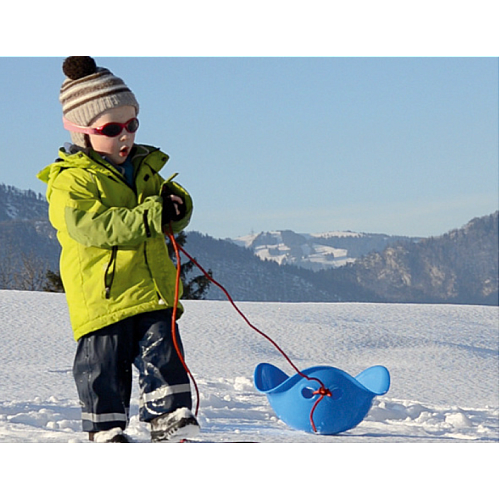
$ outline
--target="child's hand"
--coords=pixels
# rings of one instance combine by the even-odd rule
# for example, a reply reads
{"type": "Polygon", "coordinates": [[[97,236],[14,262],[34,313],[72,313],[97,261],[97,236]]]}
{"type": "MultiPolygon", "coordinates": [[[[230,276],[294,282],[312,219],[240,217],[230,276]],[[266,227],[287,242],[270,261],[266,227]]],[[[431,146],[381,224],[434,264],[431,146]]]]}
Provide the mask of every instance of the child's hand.
{"type": "Polygon", "coordinates": [[[175,222],[181,220],[186,214],[186,207],[183,199],[179,196],[174,194],[165,186],[161,194],[163,202],[162,217],[162,226],[166,226],[171,222],[175,222]]]}

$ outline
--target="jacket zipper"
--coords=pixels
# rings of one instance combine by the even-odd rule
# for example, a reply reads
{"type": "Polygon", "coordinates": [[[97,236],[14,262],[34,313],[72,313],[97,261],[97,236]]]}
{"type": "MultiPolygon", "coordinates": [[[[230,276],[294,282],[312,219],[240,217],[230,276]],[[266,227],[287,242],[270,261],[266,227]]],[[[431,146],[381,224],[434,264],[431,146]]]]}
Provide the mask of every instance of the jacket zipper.
{"type": "Polygon", "coordinates": [[[148,214],[149,210],[145,210],[143,214],[143,221],[145,228],[147,238],[150,238],[151,236],[151,230],[148,221],[148,214]]]}
{"type": "Polygon", "coordinates": [[[105,298],[108,299],[110,298],[111,288],[114,278],[116,267],[116,259],[118,247],[113,245],[111,252],[111,257],[105,271],[104,279],[105,293],[105,298]]]}
{"type": "Polygon", "coordinates": [[[134,186],[130,186],[125,180],[124,175],[114,169],[110,168],[107,164],[100,161],[96,159],[91,159],[96,163],[106,169],[112,175],[113,179],[123,184],[133,191],[133,192],[136,197],[138,196],[135,183],[136,178],[140,168],[135,169],[134,176],[134,186]]]}

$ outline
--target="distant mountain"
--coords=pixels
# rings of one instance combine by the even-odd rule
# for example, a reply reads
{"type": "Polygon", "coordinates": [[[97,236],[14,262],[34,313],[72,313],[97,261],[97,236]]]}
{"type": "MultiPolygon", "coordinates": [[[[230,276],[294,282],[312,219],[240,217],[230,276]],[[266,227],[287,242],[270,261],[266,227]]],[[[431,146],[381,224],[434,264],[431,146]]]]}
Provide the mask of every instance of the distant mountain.
{"type": "MultiPolygon", "coordinates": [[[[381,251],[374,251],[342,266],[316,271],[289,264],[278,265],[275,260],[262,260],[253,252],[262,245],[275,245],[282,232],[260,234],[257,245],[239,246],[196,233],[188,233],[186,246],[204,267],[212,269],[215,278],[221,281],[236,300],[277,301],[301,301],[320,302],[324,301],[446,303],[498,305],[499,245],[497,212],[491,215],[474,219],[460,229],[453,230],[443,236],[417,239],[399,237],[381,251]]],[[[223,293],[211,286],[207,296],[210,299],[224,299],[223,293]]],[[[294,247],[290,240],[284,239],[289,249],[294,247]]],[[[290,250],[282,250],[284,254],[291,255],[290,250]]],[[[286,236],[295,237],[290,231],[286,236]]]]}
{"type": "Polygon", "coordinates": [[[30,190],[22,190],[15,187],[0,184],[0,222],[15,220],[27,221],[42,220],[47,220],[47,215],[48,205],[44,196],[36,193],[30,190]]]}
{"type": "MultiPolygon", "coordinates": [[[[188,232],[185,248],[191,256],[197,260],[207,271],[211,270],[214,278],[228,291],[234,300],[244,301],[307,302],[327,302],[338,301],[339,297],[326,288],[318,289],[312,279],[314,272],[305,270],[303,275],[299,267],[287,265],[280,265],[272,261],[263,261],[249,249],[234,244],[227,240],[218,240],[206,235],[195,232],[188,232]]],[[[211,285],[206,296],[207,299],[218,300],[223,300],[227,297],[217,286],[211,285]]]]}
{"type": "Polygon", "coordinates": [[[384,250],[388,245],[400,241],[408,241],[415,242],[421,239],[402,236],[391,236],[382,234],[359,233],[346,231],[312,234],[304,234],[296,233],[290,230],[263,232],[229,240],[250,250],[262,260],[273,261],[281,265],[286,264],[295,265],[306,269],[317,270],[335,268],[353,262],[357,259],[371,252],[384,250]]]}
{"type": "MultiPolygon", "coordinates": [[[[487,216],[474,219],[463,227],[436,238],[413,238],[372,234],[343,232],[316,234],[300,234],[289,231],[262,233],[233,242],[229,240],[220,240],[195,232],[187,232],[186,250],[225,287],[234,299],[240,301],[311,302],[386,302],[453,303],[498,305],[498,243],[498,212],[487,216]]],[[[60,249],[55,232],[48,220],[48,205],[43,196],[0,184],[0,288],[29,289],[33,290],[42,289],[42,282],[47,270],[57,271],[60,249]]],[[[211,284],[206,299],[225,300],[224,292],[211,284]]],[[[192,275],[200,274],[195,267],[192,275]]]]}
{"type": "Polygon", "coordinates": [[[367,300],[389,302],[402,302],[453,303],[499,305],[499,215],[498,211],[491,215],[474,219],[460,229],[453,230],[440,237],[425,238],[417,242],[401,241],[391,245],[381,252],[374,252],[341,269],[329,277],[341,288],[350,290],[352,300],[367,300]]]}
{"type": "Polygon", "coordinates": [[[37,290],[42,288],[47,270],[58,270],[60,247],[56,237],[56,232],[48,221],[48,204],[43,196],[32,191],[24,191],[13,187],[0,184],[0,288],[7,288],[37,290]]]}

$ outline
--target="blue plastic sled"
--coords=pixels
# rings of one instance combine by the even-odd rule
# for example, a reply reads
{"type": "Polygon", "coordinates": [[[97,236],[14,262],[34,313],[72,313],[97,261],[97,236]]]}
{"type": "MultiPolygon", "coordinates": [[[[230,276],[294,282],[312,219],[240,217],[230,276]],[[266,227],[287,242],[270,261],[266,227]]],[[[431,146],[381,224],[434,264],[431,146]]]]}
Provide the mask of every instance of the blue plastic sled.
{"type": "MultiPolygon", "coordinates": [[[[364,418],[368,412],[375,396],[384,394],[389,390],[390,382],[390,376],[388,371],[385,367],[378,365],[365,370],[355,377],[337,368],[326,366],[318,366],[309,368],[301,371],[305,375],[319,379],[330,392],[332,396],[324,396],[314,410],[313,417],[316,433],[328,435],[337,434],[352,428],[359,424],[364,418]]],[[[266,394],[269,402],[278,417],[292,428],[308,432],[314,432],[311,422],[311,412],[314,405],[321,396],[313,393],[321,387],[317,381],[309,381],[298,373],[290,377],[273,365],[266,363],[261,363],[256,368],[254,374],[254,384],[258,391],[266,394]]]]}

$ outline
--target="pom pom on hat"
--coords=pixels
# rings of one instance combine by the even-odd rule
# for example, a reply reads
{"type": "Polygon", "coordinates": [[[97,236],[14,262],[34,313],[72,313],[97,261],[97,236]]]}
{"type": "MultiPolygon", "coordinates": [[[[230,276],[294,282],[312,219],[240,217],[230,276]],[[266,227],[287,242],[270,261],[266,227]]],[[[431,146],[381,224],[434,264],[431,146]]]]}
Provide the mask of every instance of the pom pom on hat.
{"type": "Polygon", "coordinates": [[[97,66],[94,59],[88,56],[71,56],[64,60],[63,67],[63,71],[66,76],[72,80],[76,80],[92,74],[97,71],[97,66]]]}

